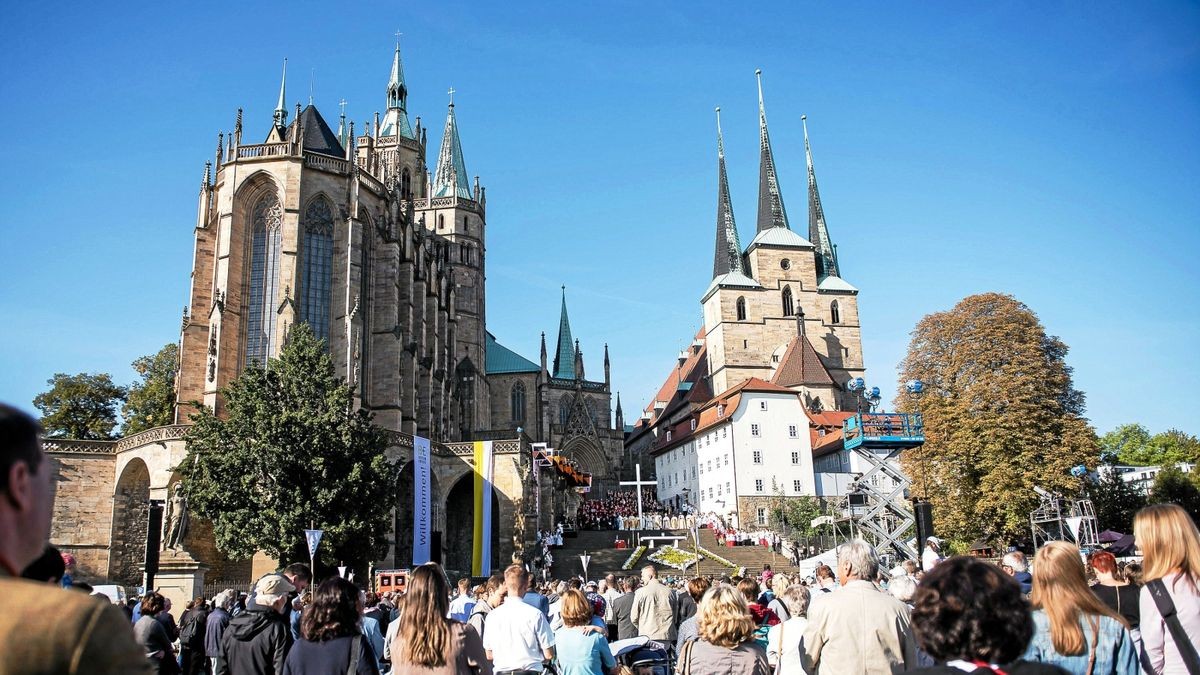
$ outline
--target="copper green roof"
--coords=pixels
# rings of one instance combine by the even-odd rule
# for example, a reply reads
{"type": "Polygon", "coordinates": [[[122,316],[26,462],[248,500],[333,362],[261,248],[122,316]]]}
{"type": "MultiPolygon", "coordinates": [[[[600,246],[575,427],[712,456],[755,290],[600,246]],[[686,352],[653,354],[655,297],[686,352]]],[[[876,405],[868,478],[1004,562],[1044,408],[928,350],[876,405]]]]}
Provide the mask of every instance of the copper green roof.
{"type": "Polygon", "coordinates": [[[486,374],[536,373],[540,372],[540,367],[536,364],[504,346],[499,344],[491,333],[487,331],[486,335],[485,350],[486,374]]]}

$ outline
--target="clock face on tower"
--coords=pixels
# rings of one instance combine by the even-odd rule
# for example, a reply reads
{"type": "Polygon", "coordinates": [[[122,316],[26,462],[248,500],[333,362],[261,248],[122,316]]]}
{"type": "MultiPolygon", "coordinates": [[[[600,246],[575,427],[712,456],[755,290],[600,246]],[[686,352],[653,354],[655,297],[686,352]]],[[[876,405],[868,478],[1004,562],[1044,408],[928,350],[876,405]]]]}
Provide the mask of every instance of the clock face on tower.
{"type": "Polygon", "coordinates": [[[791,265],[791,261],[789,259],[783,258],[780,263],[781,269],[786,270],[790,269],[791,265]]]}

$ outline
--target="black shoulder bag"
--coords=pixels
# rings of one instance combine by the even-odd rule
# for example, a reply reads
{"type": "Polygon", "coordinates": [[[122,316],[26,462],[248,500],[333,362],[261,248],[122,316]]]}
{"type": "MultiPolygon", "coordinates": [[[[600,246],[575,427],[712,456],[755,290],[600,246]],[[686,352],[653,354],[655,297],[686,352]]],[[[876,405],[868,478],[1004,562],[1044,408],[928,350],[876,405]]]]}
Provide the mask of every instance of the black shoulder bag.
{"type": "Polygon", "coordinates": [[[1146,587],[1149,591],[1166,625],[1188,671],[1192,675],[1200,675],[1200,658],[1193,643],[1185,632],[1177,614],[1174,603],[1161,579],[1147,582],[1146,587]]]}

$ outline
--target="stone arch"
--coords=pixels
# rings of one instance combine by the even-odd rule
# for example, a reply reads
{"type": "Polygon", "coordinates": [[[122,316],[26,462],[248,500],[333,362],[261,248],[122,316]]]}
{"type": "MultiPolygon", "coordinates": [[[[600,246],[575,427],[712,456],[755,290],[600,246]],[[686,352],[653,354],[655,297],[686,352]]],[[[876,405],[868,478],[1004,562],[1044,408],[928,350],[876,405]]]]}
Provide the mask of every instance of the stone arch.
{"type": "Polygon", "coordinates": [[[560,453],[564,457],[575,462],[580,469],[593,475],[595,481],[604,478],[609,474],[609,468],[604,451],[595,440],[582,437],[577,437],[566,442],[560,453]]]}
{"type": "Polygon", "coordinates": [[[142,567],[145,561],[145,552],[148,526],[151,479],[148,465],[141,458],[133,458],[125,465],[118,478],[114,492],[114,506],[111,538],[112,546],[109,576],[112,580],[130,587],[140,586],[143,578],[142,567]]]}
{"type": "MultiPolygon", "coordinates": [[[[444,565],[450,574],[470,575],[471,571],[473,550],[474,520],[474,472],[468,472],[456,481],[446,496],[444,512],[446,516],[447,528],[443,537],[444,565]]],[[[491,567],[493,571],[500,569],[500,520],[506,516],[502,513],[498,490],[492,489],[491,567]]]]}
{"type": "MultiPolygon", "coordinates": [[[[412,561],[413,545],[412,547],[414,502],[415,462],[409,461],[399,471],[397,484],[394,527],[394,561],[397,567],[408,567],[412,561]]],[[[444,532],[445,528],[444,514],[441,505],[441,493],[435,468],[431,466],[431,532],[444,532]]]]}

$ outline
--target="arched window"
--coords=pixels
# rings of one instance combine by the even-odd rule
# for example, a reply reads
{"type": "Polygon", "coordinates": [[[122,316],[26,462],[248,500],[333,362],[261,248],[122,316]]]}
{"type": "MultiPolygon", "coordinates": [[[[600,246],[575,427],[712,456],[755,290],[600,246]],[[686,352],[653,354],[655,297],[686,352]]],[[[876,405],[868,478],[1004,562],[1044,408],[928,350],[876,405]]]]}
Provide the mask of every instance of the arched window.
{"type": "Polygon", "coordinates": [[[830,309],[831,323],[836,324],[840,323],[840,314],[838,302],[835,300],[831,302],[830,309]]]}
{"type": "Polygon", "coordinates": [[[525,420],[525,388],[522,382],[517,382],[512,387],[510,399],[512,421],[516,423],[523,423],[525,420]]]}
{"type": "Polygon", "coordinates": [[[443,229],[445,224],[444,219],[444,215],[439,214],[437,217],[437,225],[439,230],[443,229]]]}
{"type": "Polygon", "coordinates": [[[566,425],[570,415],[570,403],[569,396],[565,395],[559,400],[559,423],[564,426],[566,425]]]}
{"type": "Polygon", "coordinates": [[[402,171],[401,180],[401,194],[403,199],[412,199],[411,175],[407,167],[402,171]]]}
{"type": "Polygon", "coordinates": [[[304,216],[301,273],[300,320],[308,323],[317,338],[325,340],[327,350],[330,334],[333,255],[333,219],[332,210],[328,200],[322,197],[318,197],[309,204],[304,216]]]}
{"type": "Polygon", "coordinates": [[[794,298],[790,286],[786,286],[783,291],[782,298],[782,304],[783,314],[785,317],[794,315],[794,298]]]}
{"type": "Polygon", "coordinates": [[[738,321],[743,321],[747,318],[745,297],[739,297],[736,301],[736,317],[738,321]]]}
{"type": "Polygon", "coordinates": [[[272,339],[274,335],[279,278],[279,270],[281,243],[281,220],[282,212],[276,196],[272,194],[261,197],[251,211],[250,235],[250,279],[248,287],[248,308],[246,326],[246,359],[264,363],[272,354],[272,339]]]}

